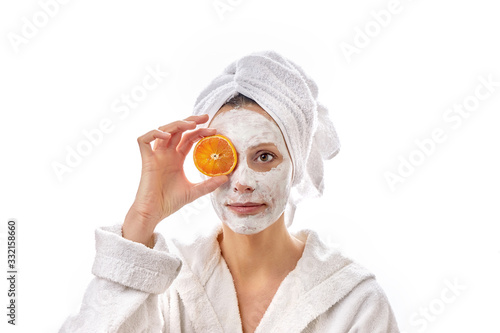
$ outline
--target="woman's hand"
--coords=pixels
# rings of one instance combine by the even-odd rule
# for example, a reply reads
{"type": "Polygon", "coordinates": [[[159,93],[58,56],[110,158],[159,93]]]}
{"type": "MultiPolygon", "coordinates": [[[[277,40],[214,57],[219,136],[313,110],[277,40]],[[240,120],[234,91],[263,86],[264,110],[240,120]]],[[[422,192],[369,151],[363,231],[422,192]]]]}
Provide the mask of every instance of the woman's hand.
{"type": "Polygon", "coordinates": [[[125,219],[122,229],[123,237],[153,247],[153,232],[158,223],[184,206],[200,197],[213,191],[228,180],[227,176],[214,177],[200,183],[194,184],[188,181],[183,170],[184,161],[193,144],[203,137],[216,134],[216,129],[208,128],[195,129],[197,125],[208,121],[208,114],[199,116],[194,116],[159,127],[159,130],[152,130],[137,139],[139,145],[142,161],[142,170],[140,182],[136,197],[125,219]],[[150,143],[155,140],[153,150],[150,143]],[[187,133],[183,133],[188,130],[194,130],[187,133]]]}

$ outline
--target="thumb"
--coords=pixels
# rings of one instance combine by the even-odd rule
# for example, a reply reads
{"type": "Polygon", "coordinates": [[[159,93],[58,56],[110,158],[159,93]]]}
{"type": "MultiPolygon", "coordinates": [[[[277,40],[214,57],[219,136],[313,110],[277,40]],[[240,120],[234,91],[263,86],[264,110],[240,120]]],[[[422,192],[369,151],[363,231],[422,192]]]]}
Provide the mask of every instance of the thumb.
{"type": "Polygon", "coordinates": [[[197,184],[193,187],[192,194],[192,201],[193,201],[204,195],[208,194],[216,189],[224,183],[228,181],[229,177],[225,175],[221,176],[219,176],[211,178],[197,184]]]}

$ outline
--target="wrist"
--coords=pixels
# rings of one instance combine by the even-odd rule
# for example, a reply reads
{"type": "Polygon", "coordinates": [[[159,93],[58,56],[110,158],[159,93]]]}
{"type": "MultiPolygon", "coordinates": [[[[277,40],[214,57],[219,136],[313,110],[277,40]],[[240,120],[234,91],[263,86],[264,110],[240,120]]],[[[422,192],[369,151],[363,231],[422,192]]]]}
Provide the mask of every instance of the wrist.
{"type": "Polygon", "coordinates": [[[154,231],[156,224],[150,222],[143,217],[132,210],[126,215],[124,222],[122,226],[122,236],[125,238],[135,242],[141,243],[151,248],[154,246],[154,231]]]}

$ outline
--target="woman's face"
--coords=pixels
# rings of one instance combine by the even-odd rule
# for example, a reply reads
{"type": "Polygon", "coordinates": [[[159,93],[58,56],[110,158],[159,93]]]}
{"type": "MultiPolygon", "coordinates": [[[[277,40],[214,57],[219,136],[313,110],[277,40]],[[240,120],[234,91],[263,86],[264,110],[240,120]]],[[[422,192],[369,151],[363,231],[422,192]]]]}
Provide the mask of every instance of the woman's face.
{"type": "Polygon", "coordinates": [[[292,178],[292,162],[282,135],[279,128],[272,119],[263,109],[256,105],[250,105],[243,108],[235,109],[225,106],[218,112],[211,122],[210,127],[216,128],[218,133],[228,137],[232,142],[238,154],[238,162],[235,169],[229,176],[229,180],[211,194],[212,203],[219,218],[235,232],[242,234],[254,234],[263,230],[275,222],[284,212],[290,191],[292,178]]]}

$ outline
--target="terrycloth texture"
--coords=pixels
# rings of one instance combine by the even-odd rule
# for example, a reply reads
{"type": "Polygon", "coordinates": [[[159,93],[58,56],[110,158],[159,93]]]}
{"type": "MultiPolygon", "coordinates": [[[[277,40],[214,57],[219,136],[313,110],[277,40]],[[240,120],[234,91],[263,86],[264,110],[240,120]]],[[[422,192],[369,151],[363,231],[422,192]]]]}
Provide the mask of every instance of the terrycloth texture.
{"type": "MultiPolygon", "coordinates": [[[[110,228],[103,228],[103,230],[96,230],[96,255],[92,271],[93,275],[104,277],[116,282],[123,284],[142,291],[157,294],[164,292],[168,288],[179,271],[182,263],[177,258],[173,258],[167,254],[168,250],[167,246],[163,237],[159,237],[152,250],[142,244],[126,240],[123,242],[120,225],[116,225],[110,228]],[[116,233],[111,236],[103,231],[106,230],[116,233]]],[[[157,233],[154,237],[158,237],[157,233]]]]}
{"type": "Polygon", "coordinates": [[[197,99],[193,111],[195,115],[208,114],[211,119],[224,103],[236,94],[240,93],[254,100],[273,118],[280,128],[290,153],[294,168],[292,189],[285,215],[287,227],[291,225],[297,204],[304,198],[321,196],[323,192],[323,160],[331,159],[339,152],[340,144],[336,131],[329,117],[327,108],[318,101],[318,88],[315,82],[295,63],[273,51],[264,51],[253,53],[233,62],[223,70],[222,74],[213,80],[201,93],[197,99]]]}
{"type": "Polygon", "coordinates": [[[158,294],[165,292],[179,273],[182,265],[180,259],[169,254],[167,245],[164,238],[155,232],[155,246],[151,249],[142,244],[130,241],[122,237],[121,225],[114,226],[97,229],[95,233],[96,243],[96,254],[92,270],[95,277],[88,286],[78,315],[68,318],[62,327],[60,331],[69,333],[78,332],[86,333],[111,332],[161,332],[162,326],[161,312],[158,303],[158,294]],[[145,318],[145,324],[141,321],[145,318]]]}
{"type": "MultiPolygon", "coordinates": [[[[161,234],[155,234],[156,244],[153,250],[121,238],[120,226],[97,229],[97,263],[102,256],[109,258],[108,265],[94,264],[94,271],[96,276],[88,287],[79,313],[68,318],[59,332],[228,332],[242,333],[242,328],[234,282],[224,259],[221,255],[216,236],[222,231],[219,225],[205,235],[201,235],[192,242],[185,243],[175,240],[166,243],[161,234]],[[166,292],[157,295],[158,290],[171,283],[166,292]]],[[[293,235],[306,243],[303,254],[295,269],[283,280],[255,332],[259,333],[278,332],[324,332],[337,333],[354,332],[387,333],[399,332],[390,306],[384,293],[372,275],[362,267],[322,243],[316,233],[310,230],[301,230],[293,235]]]]}

